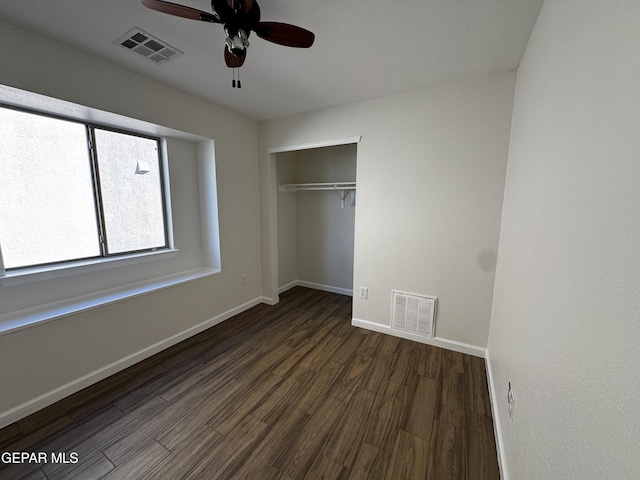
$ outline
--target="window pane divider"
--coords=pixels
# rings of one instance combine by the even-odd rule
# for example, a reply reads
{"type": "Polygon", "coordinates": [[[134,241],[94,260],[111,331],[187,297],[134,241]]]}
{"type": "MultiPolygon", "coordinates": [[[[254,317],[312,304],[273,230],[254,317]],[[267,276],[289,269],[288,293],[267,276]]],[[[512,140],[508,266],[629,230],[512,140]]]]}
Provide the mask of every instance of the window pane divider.
{"type": "Polygon", "coordinates": [[[104,220],[100,183],[99,167],[97,160],[97,152],[95,138],[94,127],[91,125],[87,125],[87,139],[89,154],[89,160],[91,164],[91,168],[93,179],[94,204],[95,204],[96,217],[98,232],[98,240],[102,258],[107,256],[106,243],[106,230],[104,220]]]}

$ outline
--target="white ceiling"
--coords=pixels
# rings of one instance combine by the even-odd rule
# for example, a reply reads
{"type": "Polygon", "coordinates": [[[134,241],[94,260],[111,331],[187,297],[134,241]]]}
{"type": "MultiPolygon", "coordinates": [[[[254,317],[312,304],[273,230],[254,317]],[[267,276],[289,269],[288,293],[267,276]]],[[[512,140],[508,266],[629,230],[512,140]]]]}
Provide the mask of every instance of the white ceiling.
{"type": "MultiPolygon", "coordinates": [[[[147,9],[137,0],[1,0],[0,18],[73,45],[124,67],[206,99],[215,104],[258,120],[273,118],[510,70],[517,68],[544,0],[305,0],[258,0],[264,21],[276,21],[294,24],[316,33],[315,44],[309,49],[295,49],[272,44],[252,35],[246,62],[241,69],[242,89],[231,88],[232,71],[226,67],[223,59],[224,35],[222,26],[171,16],[147,9]],[[164,65],[158,65],[117,45],[113,42],[136,25],[185,53],[164,65]]],[[[209,0],[176,0],[174,2],[211,12],[209,0]]]]}

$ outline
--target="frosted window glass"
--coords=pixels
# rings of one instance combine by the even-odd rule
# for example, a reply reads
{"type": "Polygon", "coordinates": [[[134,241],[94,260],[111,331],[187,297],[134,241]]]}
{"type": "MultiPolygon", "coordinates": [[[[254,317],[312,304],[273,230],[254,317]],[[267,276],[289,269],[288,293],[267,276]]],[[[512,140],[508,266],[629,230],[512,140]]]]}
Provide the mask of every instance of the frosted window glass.
{"type": "Polygon", "coordinates": [[[95,129],[95,135],[106,238],[107,250],[110,254],[165,247],[166,243],[161,175],[158,151],[158,144],[157,140],[104,130],[95,129]]]}
{"type": "Polygon", "coordinates": [[[5,268],[51,263],[100,255],[90,159],[86,139],[86,127],[81,124],[8,109],[0,108],[0,238],[5,268]]]}

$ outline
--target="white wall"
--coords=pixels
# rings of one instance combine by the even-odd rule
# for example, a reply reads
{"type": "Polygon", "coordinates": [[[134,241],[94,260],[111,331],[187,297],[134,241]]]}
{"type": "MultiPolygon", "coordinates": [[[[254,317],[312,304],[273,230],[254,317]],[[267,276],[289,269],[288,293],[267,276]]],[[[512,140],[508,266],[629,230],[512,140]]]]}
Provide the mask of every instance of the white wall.
{"type": "Polygon", "coordinates": [[[640,350],[637,343],[640,338],[640,96],[640,3],[635,0],[586,0],[579,2],[546,0],[518,73],[490,335],[488,348],[509,478],[517,480],[567,480],[636,479],[640,470],[640,350]],[[509,421],[505,403],[508,379],[517,395],[514,422],[509,421]]]}
{"type": "MultiPolygon", "coordinates": [[[[278,249],[278,287],[283,287],[299,280],[297,258],[298,246],[297,235],[297,194],[278,191],[277,197],[278,249]]],[[[277,185],[289,183],[297,183],[297,170],[296,157],[298,152],[284,152],[277,155],[277,185]]]]}
{"type": "Polygon", "coordinates": [[[276,204],[274,155],[269,155],[266,149],[361,136],[357,151],[358,185],[355,227],[354,286],[369,286],[369,300],[354,299],[353,317],[383,325],[389,325],[392,288],[437,296],[440,300],[436,333],[440,337],[485,348],[487,339],[494,278],[494,263],[497,250],[515,77],[511,72],[281,119],[259,123],[260,140],[263,232],[262,275],[263,295],[275,298],[277,285],[276,228],[273,213],[276,204]]]}
{"type": "MultiPolygon", "coordinates": [[[[211,105],[204,101],[97,59],[80,51],[0,21],[0,83],[142,120],[215,140],[216,169],[217,173],[222,274],[199,280],[0,336],[0,415],[127,357],[216,316],[260,297],[260,248],[257,146],[257,126],[255,122],[211,105]],[[241,274],[247,274],[247,286],[240,287],[241,274]]],[[[195,257],[191,255],[200,248],[200,232],[184,232],[183,228],[198,217],[198,184],[195,180],[197,165],[188,159],[182,166],[178,161],[171,164],[172,186],[183,193],[176,197],[174,206],[178,213],[175,221],[177,246],[188,244],[186,264],[193,264],[195,257]],[[187,211],[195,218],[188,219],[187,211]]],[[[80,289],[122,283],[116,268],[83,277],[72,289],[66,282],[64,288],[54,281],[28,285],[0,287],[0,301],[18,308],[26,301],[40,303],[59,294],[76,295],[80,289]]],[[[193,156],[193,144],[169,141],[169,154],[177,158],[193,156]]]]}

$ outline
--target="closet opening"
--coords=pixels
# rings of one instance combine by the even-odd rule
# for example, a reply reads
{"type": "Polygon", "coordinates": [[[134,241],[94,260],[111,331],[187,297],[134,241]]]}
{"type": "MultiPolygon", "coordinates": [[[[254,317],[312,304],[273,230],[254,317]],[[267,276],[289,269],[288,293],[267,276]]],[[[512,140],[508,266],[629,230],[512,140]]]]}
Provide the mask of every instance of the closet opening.
{"type": "Polygon", "coordinates": [[[279,152],[275,156],[277,192],[277,266],[278,294],[296,286],[303,286],[353,296],[354,239],[356,192],[357,142],[348,144],[279,152]]]}

